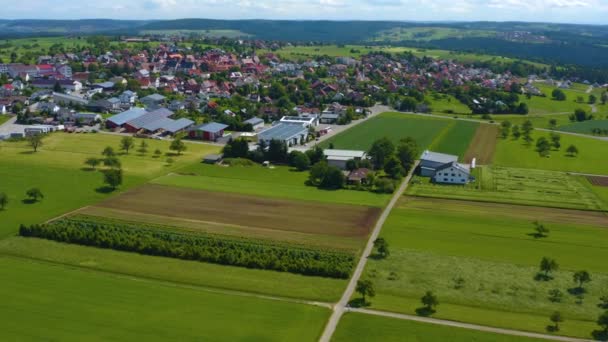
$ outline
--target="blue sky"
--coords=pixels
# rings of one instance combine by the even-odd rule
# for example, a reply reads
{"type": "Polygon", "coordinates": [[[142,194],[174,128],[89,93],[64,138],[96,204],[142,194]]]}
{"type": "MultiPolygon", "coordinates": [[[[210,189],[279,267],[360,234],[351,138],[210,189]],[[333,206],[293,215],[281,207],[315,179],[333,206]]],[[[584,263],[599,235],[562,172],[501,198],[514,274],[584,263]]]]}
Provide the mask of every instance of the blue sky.
{"type": "Polygon", "coordinates": [[[350,19],[369,20],[438,21],[446,20],[469,21],[479,20],[498,21],[524,21],[608,24],[608,0],[108,0],[88,1],[78,0],[20,0],[11,2],[11,6],[3,8],[0,18],[6,19],[25,18],[58,19],[99,18],[122,19],[165,19],[188,18],[239,19],[255,18],[260,19],[321,19],[344,20],[350,19]]]}

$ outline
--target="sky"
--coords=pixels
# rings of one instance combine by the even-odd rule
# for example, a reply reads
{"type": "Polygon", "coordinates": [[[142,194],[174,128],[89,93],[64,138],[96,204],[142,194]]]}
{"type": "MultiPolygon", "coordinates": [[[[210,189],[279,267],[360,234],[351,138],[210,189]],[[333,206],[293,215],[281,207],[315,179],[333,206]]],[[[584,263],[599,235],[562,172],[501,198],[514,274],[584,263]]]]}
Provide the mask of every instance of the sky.
{"type": "MultiPolygon", "coordinates": [[[[3,8],[0,19],[71,19],[94,18],[125,19],[168,19],[191,18],[230,19],[317,19],[340,20],[388,20],[411,21],[522,21],[599,24],[608,24],[608,0],[93,0],[53,0],[51,5],[49,0],[21,0],[10,1],[11,5],[3,8]]],[[[10,0],[0,0],[0,3],[10,0]]]]}

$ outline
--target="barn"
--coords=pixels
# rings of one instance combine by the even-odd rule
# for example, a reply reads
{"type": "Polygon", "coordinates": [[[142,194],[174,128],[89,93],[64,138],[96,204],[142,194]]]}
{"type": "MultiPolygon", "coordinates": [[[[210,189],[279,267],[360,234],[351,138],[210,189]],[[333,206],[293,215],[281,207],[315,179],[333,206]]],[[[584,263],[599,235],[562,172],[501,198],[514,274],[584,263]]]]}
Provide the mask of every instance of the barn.
{"type": "Polygon", "coordinates": [[[195,139],[211,141],[215,141],[220,138],[224,136],[224,130],[229,127],[224,124],[214,122],[210,122],[212,123],[203,124],[193,128],[190,130],[189,135],[190,138],[195,139]]]}

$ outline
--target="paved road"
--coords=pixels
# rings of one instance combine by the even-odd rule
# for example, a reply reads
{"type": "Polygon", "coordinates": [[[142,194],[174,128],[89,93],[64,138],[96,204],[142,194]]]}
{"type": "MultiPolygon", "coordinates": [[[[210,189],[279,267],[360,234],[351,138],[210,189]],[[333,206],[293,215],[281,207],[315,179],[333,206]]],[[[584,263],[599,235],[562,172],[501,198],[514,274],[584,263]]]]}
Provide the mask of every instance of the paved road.
{"type": "Polygon", "coordinates": [[[408,187],[411,178],[418,164],[418,161],[414,166],[409,174],[402,183],[383,212],[376,224],[370,236],[366,246],[357,265],[352,277],[343,295],[338,303],[334,305],[332,314],[328,322],[320,339],[320,342],[329,342],[335,331],[340,319],[344,312],[350,299],[355,291],[356,285],[362,274],[368,258],[372,252],[373,248],[373,243],[377,238],[382,228],[392,209],[408,187]]]}
{"type": "Polygon", "coordinates": [[[592,341],[590,340],[582,339],[560,336],[541,334],[508,329],[496,328],[472,324],[458,322],[446,320],[410,315],[387,312],[365,309],[360,309],[348,308],[347,311],[355,312],[373,315],[399,319],[433,324],[454,327],[499,334],[533,338],[544,339],[548,340],[569,342],[592,341]]]}
{"type": "Polygon", "coordinates": [[[23,134],[24,132],[24,128],[27,126],[16,124],[17,117],[16,116],[11,118],[1,125],[0,126],[0,135],[9,135],[12,133],[19,133],[23,134]]]}

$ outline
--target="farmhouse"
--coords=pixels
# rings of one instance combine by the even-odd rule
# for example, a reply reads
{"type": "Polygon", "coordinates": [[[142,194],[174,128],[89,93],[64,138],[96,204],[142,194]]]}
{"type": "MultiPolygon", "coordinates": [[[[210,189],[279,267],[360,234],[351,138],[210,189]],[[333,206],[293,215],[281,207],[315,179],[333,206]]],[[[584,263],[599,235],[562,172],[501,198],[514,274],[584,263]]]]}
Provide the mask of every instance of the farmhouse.
{"type": "Polygon", "coordinates": [[[267,145],[271,140],[276,140],[284,142],[288,146],[292,146],[305,141],[308,134],[308,129],[301,124],[285,123],[280,123],[266,130],[259,133],[258,137],[258,141],[264,141],[267,145]]]}
{"type": "Polygon", "coordinates": [[[420,170],[420,175],[426,177],[431,177],[434,182],[448,184],[466,184],[472,180],[473,180],[470,170],[470,166],[468,165],[458,163],[458,158],[457,156],[428,151],[426,151],[421,155],[420,170]]]}
{"type": "Polygon", "coordinates": [[[362,151],[350,150],[346,150],[328,149],[324,151],[327,161],[329,165],[337,167],[341,169],[346,169],[346,165],[349,160],[356,160],[358,161],[366,158],[366,152],[362,151]]]}
{"type": "Polygon", "coordinates": [[[224,124],[214,122],[210,122],[212,123],[203,124],[196,127],[190,130],[189,135],[190,138],[197,139],[212,141],[216,141],[224,135],[224,130],[229,127],[224,124]]]}

